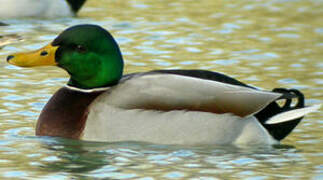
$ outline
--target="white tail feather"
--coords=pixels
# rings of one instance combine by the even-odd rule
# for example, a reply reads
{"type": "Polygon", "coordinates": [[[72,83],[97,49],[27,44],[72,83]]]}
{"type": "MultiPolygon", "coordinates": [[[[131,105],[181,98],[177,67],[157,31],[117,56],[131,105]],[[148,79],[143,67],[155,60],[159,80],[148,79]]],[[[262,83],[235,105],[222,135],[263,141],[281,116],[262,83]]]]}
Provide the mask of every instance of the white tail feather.
{"type": "Polygon", "coordinates": [[[293,120],[301,117],[307,114],[319,110],[321,106],[321,104],[316,104],[318,105],[315,105],[299,109],[292,110],[278,114],[272,117],[264,123],[267,124],[276,124],[293,120]]]}

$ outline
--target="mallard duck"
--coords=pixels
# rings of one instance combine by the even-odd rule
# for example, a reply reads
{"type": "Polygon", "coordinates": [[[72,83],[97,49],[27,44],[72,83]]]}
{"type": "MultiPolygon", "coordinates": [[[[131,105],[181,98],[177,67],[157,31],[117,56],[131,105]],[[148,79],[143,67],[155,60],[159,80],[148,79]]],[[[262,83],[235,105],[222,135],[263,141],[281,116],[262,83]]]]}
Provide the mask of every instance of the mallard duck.
{"type": "Polygon", "coordinates": [[[320,105],[305,107],[303,94],[299,90],[278,88],[271,91],[263,91],[220,73],[203,70],[157,70],[123,75],[124,61],[117,43],[108,31],[97,25],[76,25],[65,30],[47,46],[33,52],[12,54],[6,58],[9,63],[17,66],[26,67],[54,65],[66,70],[70,76],[68,83],[54,94],[42,110],[36,126],[36,135],[43,136],[55,136],[93,141],[139,141],[163,144],[245,144],[261,143],[270,144],[277,143],[288,135],[301,120],[304,115],[319,109],[320,105]],[[286,100],[285,104],[281,106],[277,104],[277,100],[286,100]],[[297,100],[296,105],[292,106],[292,98],[297,100]]]}
{"type": "Polygon", "coordinates": [[[87,0],[40,0],[42,1],[36,0],[0,0],[0,18],[18,18],[27,17],[50,18],[72,16],[76,15],[76,14],[85,2],[87,0]]]}

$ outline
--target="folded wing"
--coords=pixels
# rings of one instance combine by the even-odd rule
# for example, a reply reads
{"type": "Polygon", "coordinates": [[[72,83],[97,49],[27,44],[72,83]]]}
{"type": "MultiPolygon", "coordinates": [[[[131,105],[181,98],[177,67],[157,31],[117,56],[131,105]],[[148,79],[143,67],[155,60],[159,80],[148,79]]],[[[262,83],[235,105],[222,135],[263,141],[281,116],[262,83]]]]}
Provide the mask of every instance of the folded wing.
{"type": "Polygon", "coordinates": [[[105,102],[114,106],[127,109],[145,109],[163,111],[179,110],[200,111],[218,113],[232,113],[242,117],[252,115],[261,110],[269,104],[281,96],[281,94],[277,93],[262,91],[246,87],[228,84],[220,82],[173,74],[143,74],[139,73],[127,77],[121,81],[119,85],[111,88],[112,89],[103,95],[102,95],[105,102]]]}

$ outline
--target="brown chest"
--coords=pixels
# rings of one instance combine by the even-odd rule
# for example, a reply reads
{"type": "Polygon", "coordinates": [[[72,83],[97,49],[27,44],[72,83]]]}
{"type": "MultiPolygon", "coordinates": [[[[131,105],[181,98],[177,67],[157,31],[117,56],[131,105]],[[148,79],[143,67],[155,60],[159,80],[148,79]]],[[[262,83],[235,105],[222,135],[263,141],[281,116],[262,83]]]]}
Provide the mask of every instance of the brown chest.
{"type": "Polygon", "coordinates": [[[104,91],[96,92],[92,92],[88,93],[69,89],[70,88],[63,87],[56,92],[51,98],[45,106],[42,111],[38,119],[36,130],[36,135],[43,136],[55,136],[68,138],[79,139],[82,134],[87,119],[88,111],[90,105],[96,97],[104,91]]]}

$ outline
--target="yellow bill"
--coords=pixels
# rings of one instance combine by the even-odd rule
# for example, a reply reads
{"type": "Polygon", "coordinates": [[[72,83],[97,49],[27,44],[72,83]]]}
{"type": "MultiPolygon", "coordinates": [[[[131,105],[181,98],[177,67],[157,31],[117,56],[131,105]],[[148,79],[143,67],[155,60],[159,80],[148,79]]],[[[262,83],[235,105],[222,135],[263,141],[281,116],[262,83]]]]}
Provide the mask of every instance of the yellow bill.
{"type": "Polygon", "coordinates": [[[18,66],[23,67],[45,66],[55,65],[57,64],[55,60],[55,53],[58,48],[58,46],[53,46],[50,44],[48,45],[35,51],[28,52],[24,53],[18,53],[10,55],[7,58],[8,63],[18,66]]]}

